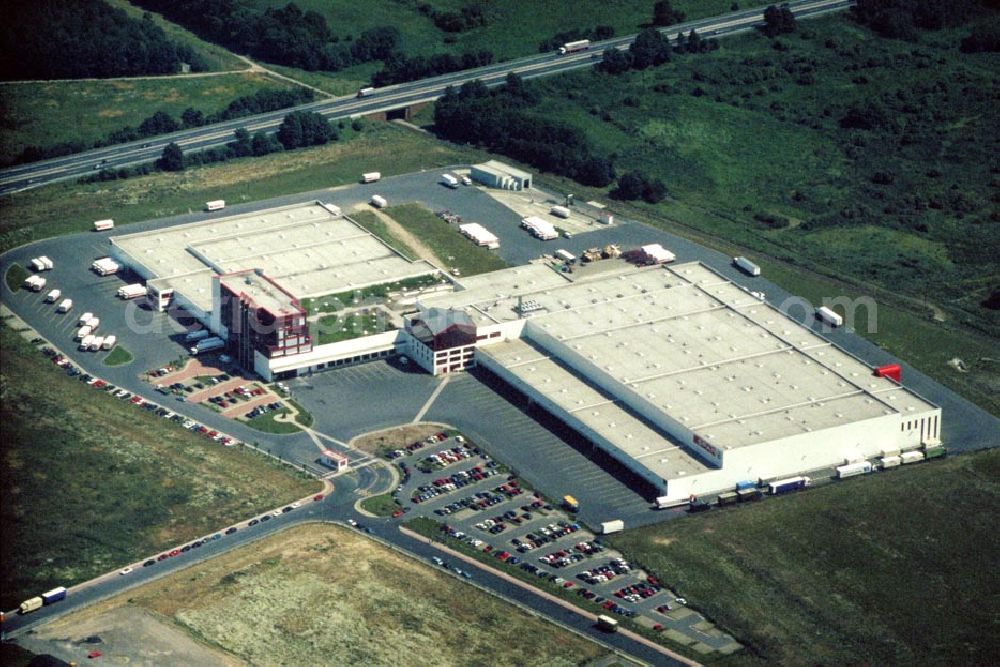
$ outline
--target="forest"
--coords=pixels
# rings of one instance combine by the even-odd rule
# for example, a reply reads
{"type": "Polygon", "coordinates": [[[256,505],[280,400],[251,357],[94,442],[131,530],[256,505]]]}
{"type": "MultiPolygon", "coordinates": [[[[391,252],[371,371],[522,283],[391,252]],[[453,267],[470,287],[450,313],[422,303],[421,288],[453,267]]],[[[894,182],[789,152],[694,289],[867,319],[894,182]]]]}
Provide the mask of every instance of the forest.
{"type": "Polygon", "coordinates": [[[132,18],[123,10],[112,7],[102,0],[9,0],[5,4],[4,20],[0,26],[0,77],[4,80],[38,80],[121,77],[178,73],[185,62],[193,72],[206,68],[201,56],[187,44],[174,42],[147,16],[140,20],[132,18]]]}

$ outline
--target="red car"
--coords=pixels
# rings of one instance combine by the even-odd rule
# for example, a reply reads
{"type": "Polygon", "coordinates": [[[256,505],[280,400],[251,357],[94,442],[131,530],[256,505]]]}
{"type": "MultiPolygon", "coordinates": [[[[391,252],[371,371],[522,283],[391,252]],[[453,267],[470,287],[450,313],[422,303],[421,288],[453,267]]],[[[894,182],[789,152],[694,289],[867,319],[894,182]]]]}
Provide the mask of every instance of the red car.
{"type": "Polygon", "coordinates": [[[169,552],[169,556],[174,557],[178,556],[181,552],[179,549],[175,549],[169,552]]]}
{"type": "Polygon", "coordinates": [[[313,501],[316,502],[323,500],[324,497],[323,494],[318,494],[313,497],[313,501]]]}

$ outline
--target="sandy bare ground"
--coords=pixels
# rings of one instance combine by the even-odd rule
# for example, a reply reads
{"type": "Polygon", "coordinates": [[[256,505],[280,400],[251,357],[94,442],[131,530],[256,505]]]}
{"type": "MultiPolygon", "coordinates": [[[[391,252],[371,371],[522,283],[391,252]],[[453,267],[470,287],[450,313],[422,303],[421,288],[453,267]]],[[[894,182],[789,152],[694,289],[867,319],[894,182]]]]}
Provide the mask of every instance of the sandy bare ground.
{"type": "Polygon", "coordinates": [[[127,604],[109,609],[104,604],[78,615],[71,615],[42,627],[35,632],[17,639],[18,644],[36,653],[52,655],[65,661],[82,665],[91,662],[87,657],[90,652],[98,649],[103,654],[99,660],[105,664],[131,665],[156,667],[168,665],[241,665],[245,663],[221,651],[200,644],[183,631],[143,609],[127,604]]]}
{"type": "Polygon", "coordinates": [[[394,219],[381,211],[373,208],[367,205],[358,205],[353,210],[362,210],[371,212],[386,224],[391,234],[402,241],[416,252],[419,259],[427,260],[438,266],[444,266],[444,264],[438,256],[419,238],[407,230],[394,219]]]}
{"type": "Polygon", "coordinates": [[[350,447],[363,451],[369,454],[376,454],[381,446],[391,446],[395,448],[403,448],[412,443],[423,440],[427,437],[442,431],[444,427],[438,424],[416,423],[372,432],[357,436],[349,443],[350,447]]]}

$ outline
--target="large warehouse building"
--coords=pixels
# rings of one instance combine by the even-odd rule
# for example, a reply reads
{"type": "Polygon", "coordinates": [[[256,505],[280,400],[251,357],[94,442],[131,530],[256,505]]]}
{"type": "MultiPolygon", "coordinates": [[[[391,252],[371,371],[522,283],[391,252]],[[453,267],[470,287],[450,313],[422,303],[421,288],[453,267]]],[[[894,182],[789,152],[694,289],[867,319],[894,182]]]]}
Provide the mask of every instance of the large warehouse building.
{"type": "Polygon", "coordinates": [[[622,265],[618,271],[572,281],[543,265],[519,267],[461,281],[465,290],[421,299],[420,306],[439,332],[457,331],[446,322],[460,323],[453,353],[443,343],[413,358],[434,374],[476,364],[490,370],[619,460],[646,481],[655,492],[673,500],[728,489],[738,481],[779,478],[937,443],[940,431],[941,410],[887,378],[874,376],[871,368],[699,263],[635,269],[622,265]],[[467,360],[469,346],[476,347],[474,361],[467,360]],[[462,313],[448,318],[448,310],[462,313]]]}

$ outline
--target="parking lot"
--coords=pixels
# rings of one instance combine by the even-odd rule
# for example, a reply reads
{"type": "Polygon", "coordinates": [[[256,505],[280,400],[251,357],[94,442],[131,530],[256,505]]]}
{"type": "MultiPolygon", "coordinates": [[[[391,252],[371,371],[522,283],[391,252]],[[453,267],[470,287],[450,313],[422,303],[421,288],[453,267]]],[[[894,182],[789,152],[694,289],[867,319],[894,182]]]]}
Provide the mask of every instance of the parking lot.
{"type": "MultiPolygon", "coordinates": [[[[580,605],[597,613],[608,613],[634,619],[638,624],[664,633],[682,643],[699,642],[712,651],[732,651],[738,646],[731,637],[721,632],[648,573],[627,562],[621,554],[603,545],[600,538],[579,523],[574,515],[552,504],[464,435],[447,438],[442,433],[389,455],[405,480],[393,493],[404,509],[402,518],[427,517],[441,522],[443,531],[469,548],[495,556],[494,568],[519,570],[542,589],[561,589],[579,597],[580,605]]],[[[451,567],[441,559],[434,564],[451,567]]]]}

